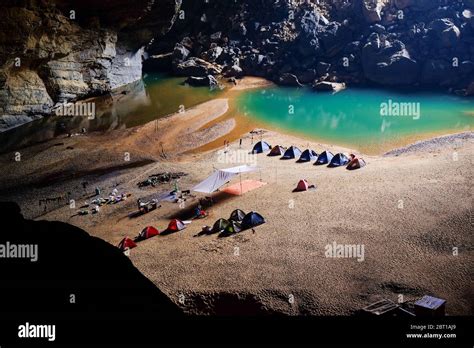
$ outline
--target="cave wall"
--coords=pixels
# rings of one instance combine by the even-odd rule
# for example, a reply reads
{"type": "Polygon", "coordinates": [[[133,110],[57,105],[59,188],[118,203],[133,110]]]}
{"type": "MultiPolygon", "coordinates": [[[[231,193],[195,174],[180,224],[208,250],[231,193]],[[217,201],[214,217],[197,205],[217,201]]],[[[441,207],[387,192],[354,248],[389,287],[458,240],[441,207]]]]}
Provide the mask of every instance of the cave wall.
{"type": "Polygon", "coordinates": [[[1,19],[0,24],[0,129],[5,129],[51,113],[56,103],[76,100],[93,95],[102,94],[116,88],[135,81],[141,78],[143,47],[152,39],[163,35],[172,27],[182,0],[93,1],[89,0],[77,1],[54,0],[32,1],[19,1],[7,0],[0,4],[1,19]]]}

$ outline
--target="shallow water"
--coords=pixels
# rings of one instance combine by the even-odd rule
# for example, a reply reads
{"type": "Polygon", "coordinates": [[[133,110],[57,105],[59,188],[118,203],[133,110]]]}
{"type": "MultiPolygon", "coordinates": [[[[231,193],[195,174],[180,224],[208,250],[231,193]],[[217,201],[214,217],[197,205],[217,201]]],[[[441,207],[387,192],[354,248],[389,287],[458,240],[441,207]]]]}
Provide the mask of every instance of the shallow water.
{"type": "Polygon", "coordinates": [[[342,145],[372,153],[377,153],[405,143],[433,135],[472,130],[474,123],[474,100],[451,95],[428,92],[405,92],[369,89],[348,89],[335,94],[320,93],[305,89],[273,87],[268,89],[246,91],[238,97],[237,103],[239,111],[263,123],[280,130],[294,132],[319,141],[342,145]]]}
{"type": "MultiPolygon", "coordinates": [[[[238,115],[247,115],[240,118],[240,123],[246,122],[246,131],[256,125],[298,134],[314,140],[347,146],[369,153],[379,153],[401,145],[434,135],[471,130],[474,123],[474,99],[431,92],[406,92],[369,89],[349,89],[336,94],[319,93],[306,89],[272,87],[224,94],[231,99],[236,98],[227,116],[239,119],[238,115]],[[411,107],[401,111],[409,111],[405,116],[394,116],[395,107],[401,103],[411,107]],[[393,115],[383,115],[382,103],[387,103],[387,114],[391,111],[393,115]]],[[[83,127],[88,131],[108,131],[138,126],[178,111],[183,107],[187,108],[221,96],[223,92],[218,90],[212,91],[205,87],[195,88],[183,85],[184,78],[171,78],[156,74],[147,74],[142,80],[120,89],[109,95],[85,100],[96,104],[96,118],[91,120],[84,116],[66,117],[46,117],[0,134],[0,152],[4,152],[34,143],[48,140],[60,135],[80,132],[83,127]]]]}
{"type": "Polygon", "coordinates": [[[42,118],[0,134],[0,151],[2,152],[50,139],[63,134],[80,132],[83,127],[89,132],[96,131],[108,131],[138,126],[179,111],[182,107],[187,108],[194,106],[217,97],[222,92],[218,90],[213,91],[205,87],[190,87],[183,84],[184,78],[170,78],[157,74],[146,74],[142,80],[119,89],[108,95],[81,101],[95,103],[96,118],[90,119],[85,116],[64,117],[54,116],[42,118]]]}

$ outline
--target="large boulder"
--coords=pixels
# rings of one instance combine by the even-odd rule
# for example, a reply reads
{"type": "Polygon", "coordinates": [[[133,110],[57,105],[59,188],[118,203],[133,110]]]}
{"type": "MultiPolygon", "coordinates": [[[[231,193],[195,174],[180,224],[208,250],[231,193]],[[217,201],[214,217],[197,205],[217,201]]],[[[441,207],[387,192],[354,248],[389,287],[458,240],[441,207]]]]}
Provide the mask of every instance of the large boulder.
{"type": "Polygon", "coordinates": [[[288,73],[283,73],[279,78],[279,84],[286,86],[301,87],[302,85],[299,81],[297,77],[295,75],[288,73]]]}
{"type": "Polygon", "coordinates": [[[385,2],[381,0],[369,1],[371,0],[366,0],[362,1],[362,12],[367,23],[371,23],[369,24],[380,22],[382,19],[382,11],[385,5],[385,2]]]}
{"type": "Polygon", "coordinates": [[[222,73],[222,67],[216,64],[213,64],[199,58],[193,57],[179,64],[175,68],[175,73],[180,76],[189,76],[204,77],[210,75],[218,75],[222,73]]]}
{"type": "Polygon", "coordinates": [[[428,34],[433,38],[439,41],[442,46],[448,48],[456,46],[459,41],[461,33],[458,27],[449,19],[445,18],[441,19],[437,19],[431,22],[428,27],[428,34]]]}
{"type": "Polygon", "coordinates": [[[454,71],[452,64],[447,61],[440,59],[429,59],[423,66],[421,76],[421,83],[428,85],[441,85],[439,86],[447,85],[453,81],[457,76],[454,71]]]}
{"type": "Polygon", "coordinates": [[[338,92],[345,89],[346,87],[345,83],[341,83],[325,81],[320,81],[322,82],[317,82],[313,85],[313,89],[317,91],[326,92],[338,92]]]}
{"type": "Polygon", "coordinates": [[[367,79],[374,82],[385,85],[409,85],[413,83],[417,80],[419,73],[419,64],[412,58],[402,42],[398,41],[390,42],[385,40],[381,40],[378,34],[372,34],[369,42],[364,47],[362,51],[362,58],[364,74],[367,79]]]}
{"type": "Polygon", "coordinates": [[[190,54],[190,50],[180,43],[177,43],[174,48],[173,52],[172,57],[173,62],[178,63],[180,63],[186,60],[190,54]]]}
{"type": "MultiPolygon", "coordinates": [[[[132,3],[124,0],[112,1],[108,0],[100,1],[44,0],[40,1],[5,1],[0,4],[1,19],[0,24],[0,75],[6,77],[0,87],[3,109],[10,110],[17,116],[34,116],[51,113],[53,105],[59,102],[82,99],[92,95],[103,94],[142,78],[142,58],[145,54],[143,48],[151,39],[160,37],[166,33],[174,23],[181,1],[177,0],[160,0],[152,2],[145,0],[138,0],[132,3]]],[[[15,121],[29,119],[24,117],[14,117],[15,121]]]]}
{"type": "Polygon", "coordinates": [[[214,76],[210,75],[203,77],[195,77],[193,76],[189,77],[185,80],[185,84],[187,84],[191,86],[200,87],[206,86],[212,89],[217,88],[219,85],[217,80],[214,76]]]}
{"type": "Polygon", "coordinates": [[[336,22],[332,22],[319,34],[320,40],[325,50],[325,54],[331,57],[336,55],[342,51],[348,43],[352,41],[352,32],[350,28],[346,25],[336,22]]]}

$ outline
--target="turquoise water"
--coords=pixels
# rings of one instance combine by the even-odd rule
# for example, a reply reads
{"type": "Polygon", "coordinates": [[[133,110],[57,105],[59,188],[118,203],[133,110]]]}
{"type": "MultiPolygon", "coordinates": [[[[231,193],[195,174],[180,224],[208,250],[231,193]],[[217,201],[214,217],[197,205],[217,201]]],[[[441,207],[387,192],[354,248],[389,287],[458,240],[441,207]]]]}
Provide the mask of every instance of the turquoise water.
{"type": "Polygon", "coordinates": [[[348,89],[335,94],[319,93],[306,89],[273,87],[265,89],[248,91],[239,96],[237,102],[239,111],[265,124],[281,130],[291,131],[314,139],[347,146],[371,152],[376,152],[388,149],[394,145],[431,135],[472,130],[474,123],[474,100],[457,96],[427,92],[409,92],[403,93],[384,90],[364,89],[348,89]]]}

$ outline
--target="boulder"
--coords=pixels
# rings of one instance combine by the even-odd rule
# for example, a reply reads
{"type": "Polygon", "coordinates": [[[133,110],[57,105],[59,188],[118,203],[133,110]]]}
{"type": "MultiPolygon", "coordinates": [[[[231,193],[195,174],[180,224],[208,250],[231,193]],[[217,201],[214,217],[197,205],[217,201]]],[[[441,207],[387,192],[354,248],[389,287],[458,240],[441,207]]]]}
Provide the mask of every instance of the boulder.
{"type": "Polygon", "coordinates": [[[367,23],[371,23],[369,24],[380,22],[382,19],[382,11],[384,7],[385,3],[381,0],[369,1],[370,0],[366,0],[362,1],[362,12],[367,23]]]}
{"type": "Polygon", "coordinates": [[[331,64],[323,62],[318,62],[316,70],[318,75],[321,76],[327,73],[328,73],[331,68],[331,64]]]}
{"type": "Polygon", "coordinates": [[[437,19],[431,22],[428,27],[428,34],[435,39],[438,40],[443,47],[448,47],[448,48],[456,46],[459,41],[460,37],[460,30],[454,24],[450,19],[445,18],[441,19],[437,19]]]}
{"type": "Polygon", "coordinates": [[[314,82],[318,75],[315,69],[309,69],[297,75],[298,79],[298,81],[302,84],[308,84],[314,82]]]}
{"type": "Polygon", "coordinates": [[[190,53],[190,51],[183,45],[179,43],[177,43],[174,48],[173,52],[172,57],[173,62],[178,63],[180,63],[186,60],[188,57],[190,53]]]}
{"type": "Polygon", "coordinates": [[[216,64],[209,63],[202,59],[193,57],[175,66],[175,73],[180,76],[189,76],[204,77],[210,75],[217,75],[222,73],[222,67],[216,64]]]}
{"type": "Polygon", "coordinates": [[[391,43],[385,40],[381,40],[378,34],[374,33],[370,36],[370,40],[364,47],[362,51],[362,58],[364,74],[367,79],[374,82],[385,85],[408,85],[412,84],[417,80],[419,72],[419,64],[412,58],[402,42],[396,40],[391,43]]]}
{"type": "Polygon", "coordinates": [[[219,85],[217,80],[214,76],[210,75],[203,77],[198,77],[192,76],[187,78],[184,83],[190,85],[190,86],[201,87],[205,86],[213,89],[218,87],[219,85]]]}
{"type": "Polygon", "coordinates": [[[243,75],[243,69],[239,66],[235,64],[226,69],[225,74],[226,77],[242,77],[243,75]]]}
{"type": "Polygon", "coordinates": [[[279,84],[286,86],[301,87],[302,85],[299,81],[297,77],[295,75],[288,73],[283,73],[279,78],[279,84]]]}
{"type": "Polygon", "coordinates": [[[325,50],[325,54],[330,57],[334,56],[341,52],[348,43],[352,41],[352,33],[351,29],[347,26],[343,24],[336,22],[331,22],[319,35],[322,45],[325,50]]]}
{"type": "Polygon", "coordinates": [[[214,62],[220,57],[223,52],[223,48],[219,46],[215,46],[217,47],[212,48],[207,51],[203,53],[202,58],[207,61],[210,62],[214,62]]]}
{"type": "Polygon", "coordinates": [[[452,65],[447,61],[440,59],[429,59],[423,66],[421,77],[421,82],[426,85],[445,85],[449,84],[452,79],[456,76],[454,73],[452,65]]]}
{"type": "Polygon", "coordinates": [[[474,82],[471,82],[467,89],[466,88],[466,92],[465,95],[468,96],[474,96],[474,82]]]}
{"type": "Polygon", "coordinates": [[[171,70],[172,66],[173,56],[173,52],[162,54],[157,55],[153,55],[149,56],[147,60],[144,61],[143,65],[143,69],[145,72],[150,71],[148,72],[155,71],[167,71],[171,70]]]}
{"type": "Polygon", "coordinates": [[[327,92],[338,92],[345,89],[346,87],[345,83],[341,83],[325,81],[320,81],[322,82],[317,82],[313,85],[313,89],[318,91],[327,92]]]}

